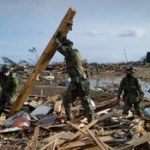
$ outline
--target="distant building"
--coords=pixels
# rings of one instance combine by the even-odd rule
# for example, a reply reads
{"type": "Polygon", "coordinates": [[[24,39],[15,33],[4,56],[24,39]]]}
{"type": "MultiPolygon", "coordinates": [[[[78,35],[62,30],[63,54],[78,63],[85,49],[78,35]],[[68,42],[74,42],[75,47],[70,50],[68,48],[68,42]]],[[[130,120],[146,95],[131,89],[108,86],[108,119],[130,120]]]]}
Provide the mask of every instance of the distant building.
{"type": "Polygon", "coordinates": [[[150,64],[150,52],[147,52],[146,57],[146,62],[149,62],[150,64]]]}

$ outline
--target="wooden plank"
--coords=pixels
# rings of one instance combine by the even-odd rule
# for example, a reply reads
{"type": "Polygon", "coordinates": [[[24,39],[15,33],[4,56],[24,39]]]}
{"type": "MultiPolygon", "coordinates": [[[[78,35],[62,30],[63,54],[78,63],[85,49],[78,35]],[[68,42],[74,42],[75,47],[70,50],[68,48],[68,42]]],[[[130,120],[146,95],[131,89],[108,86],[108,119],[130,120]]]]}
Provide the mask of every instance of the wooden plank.
{"type": "Polygon", "coordinates": [[[68,121],[67,123],[69,124],[76,129],[87,136],[89,136],[89,134],[82,129],[81,129],[72,123],[68,121]]]}
{"type": "Polygon", "coordinates": [[[0,122],[6,120],[6,115],[1,115],[0,118],[0,122]]]}
{"type": "Polygon", "coordinates": [[[60,113],[62,109],[62,100],[56,100],[55,103],[54,107],[54,111],[52,112],[59,113],[60,113]]]}
{"type": "Polygon", "coordinates": [[[87,141],[83,140],[85,141],[77,141],[71,142],[67,145],[66,146],[62,146],[61,150],[71,149],[80,147],[87,146],[92,144],[93,146],[93,143],[92,142],[88,140],[87,141]]]}
{"type": "Polygon", "coordinates": [[[132,129],[135,133],[132,138],[132,140],[134,140],[138,139],[139,135],[140,137],[141,132],[145,131],[144,130],[143,126],[144,128],[144,120],[140,120],[142,121],[139,121],[138,125],[135,125],[132,129]]]}
{"type": "Polygon", "coordinates": [[[7,146],[3,147],[0,147],[0,150],[20,150],[21,149],[20,146],[7,146]]]}
{"type": "Polygon", "coordinates": [[[85,150],[99,150],[99,147],[97,146],[93,146],[91,147],[83,149],[85,150]]]}
{"type": "Polygon", "coordinates": [[[119,121],[124,122],[131,124],[137,125],[138,123],[134,121],[131,121],[126,119],[118,118],[119,121]]]}
{"type": "Polygon", "coordinates": [[[47,96],[43,95],[30,94],[29,96],[32,97],[45,98],[47,96]]]}
{"type": "Polygon", "coordinates": [[[97,139],[91,131],[87,128],[88,129],[86,129],[92,138],[98,146],[100,150],[108,150],[106,146],[105,146],[103,142],[98,141],[97,139]]]}
{"type": "Polygon", "coordinates": [[[32,139],[32,150],[37,150],[38,139],[39,131],[39,126],[37,126],[34,131],[34,135],[32,139]]]}
{"type": "Polygon", "coordinates": [[[45,49],[37,63],[34,68],[32,72],[27,81],[22,89],[13,106],[11,109],[10,113],[13,113],[19,111],[22,107],[24,103],[27,99],[30,93],[36,82],[36,79],[40,74],[47,66],[49,62],[52,58],[56,51],[55,46],[55,40],[56,36],[60,30],[62,34],[62,38],[65,37],[71,28],[73,23],[73,18],[76,12],[74,9],[70,8],[66,14],[60,24],[58,28],[50,41],[45,49]]]}
{"type": "MultiPolygon", "coordinates": [[[[56,143],[56,139],[53,140],[50,142],[42,147],[42,148],[40,148],[40,150],[45,150],[48,149],[49,146],[51,146],[53,143],[56,143]]],[[[55,146],[56,144],[54,144],[55,146]]],[[[51,148],[51,147],[50,148],[51,148]]]]}
{"type": "Polygon", "coordinates": [[[37,150],[38,139],[39,131],[39,126],[37,126],[34,131],[34,134],[32,138],[30,143],[28,143],[27,148],[26,146],[24,150],[30,150],[28,149],[33,150],[37,150]]]}
{"type": "Polygon", "coordinates": [[[73,133],[71,132],[63,132],[65,133],[61,134],[60,139],[71,141],[77,136],[73,133]]]}
{"type": "MultiPolygon", "coordinates": [[[[85,135],[90,137],[90,135],[85,131],[83,129],[81,129],[72,123],[70,122],[66,122],[69,123],[70,125],[85,135]]],[[[106,145],[105,143],[102,142],[102,140],[100,138],[97,138],[98,141],[104,145],[104,147],[106,147],[107,150],[107,146],[109,150],[114,150],[112,148],[106,145]]],[[[80,144],[84,144],[82,141],[80,144]]],[[[81,145],[80,145],[81,146],[81,145]]],[[[83,146],[83,145],[82,146],[83,146]]]]}
{"type": "Polygon", "coordinates": [[[96,135],[95,135],[97,140],[107,149],[105,150],[109,149],[107,150],[115,150],[113,148],[106,144],[102,141],[101,137],[99,137],[96,135]]]}
{"type": "Polygon", "coordinates": [[[58,139],[56,139],[53,145],[52,150],[55,150],[58,139]]]}
{"type": "MultiPolygon", "coordinates": [[[[81,130],[84,132],[85,132],[87,128],[91,128],[93,126],[97,123],[97,120],[94,120],[91,122],[81,130]]],[[[81,135],[82,134],[81,131],[77,131],[76,134],[77,137],[81,135]]]]}
{"type": "MultiPolygon", "coordinates": [[[[91,122],[86,126],[81,130],[83,131],[81,132],[82,131],[78,131],[75,133],[76,137],[76,138],[81,135],[83,134],[81,133],[84,132],[85,132],[87,128],[89,128],[93,126],[97,123],[97,120],[94,120],[91,122]],[[85,129],[85,127],[86,127],[86,128],[85,129]]],[[[57,146],[58,147],[59,147],[67,141],[65,140],[61,141],[60,141],[57,146]]]]}
{"type": "Polygon", "coordinates": [[[57,133],[47,138],[43,139],[42,143],[43,142],[50,142],[55,139],[59,139],[60,137],[64,132],[59,132],[61,133],[57,133]]]}
{"type": "Polygon", "coordinates": [[[53,96],[50,96],[46,99],[48,100],[43,103],[44,105],[45,103],[45,105],[49,103],[58,99],[60,95],[61,94],[57,94],[53,96]]]}

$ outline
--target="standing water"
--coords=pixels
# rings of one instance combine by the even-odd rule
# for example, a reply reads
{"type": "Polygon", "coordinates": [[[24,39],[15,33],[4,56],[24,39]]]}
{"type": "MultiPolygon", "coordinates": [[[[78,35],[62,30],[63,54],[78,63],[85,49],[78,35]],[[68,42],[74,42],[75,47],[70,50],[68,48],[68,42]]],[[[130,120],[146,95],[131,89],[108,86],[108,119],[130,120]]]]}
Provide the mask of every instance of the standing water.
{"type": "MultiPolygon", "coordinates": [[[[91,90],[95,90],[97,86],[98,87],[103,89],[104,88],[109,88],[112,90],[110,91],[115,91],[116,89],[117,88],[113,86],[116,85],[117,85],[118,88],[121,80],[121,78],[118,78],[113,80],[108,79],[96,80],[90,80],[90,86],[91,90]]],[[[141,81],[140,81],[142,88],[142,89],[144,93],[144,97],[149,98],[150,98],[150,84],[149,82],[141,81]]]]}

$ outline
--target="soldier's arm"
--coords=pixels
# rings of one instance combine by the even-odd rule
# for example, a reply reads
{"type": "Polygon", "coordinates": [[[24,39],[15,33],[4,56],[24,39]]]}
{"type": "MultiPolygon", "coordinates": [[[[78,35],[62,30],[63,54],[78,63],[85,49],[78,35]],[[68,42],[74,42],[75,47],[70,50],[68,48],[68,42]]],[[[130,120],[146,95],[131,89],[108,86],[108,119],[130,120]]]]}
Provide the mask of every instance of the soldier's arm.
{"type": "Polygon", "coordinates": [[[11,91],[10,92],[11,96],[17,92],[18,83],[18,79],[16,75],[16,74],[13,73],[12,75],[11,84],[11,91]]]}
{"type": "Polygon", "coordinates": [[[144,96],[144,92],[142,91],[142,87],[140,82],[138,78],[137,80],[138,84],[138,91],[141,96],[144,96]]]}
{"type": "Polygon", "coordinates": [[[119,98],[122,93],[124,86],[125,78],[123,78],[120,83],[120,84],[117,95],[118,97],[119,98]]]}
{"type": "Polygon", "coordinates": [[[74,59],[75,59],[78,66],[82,66],[83,68],[83,62],[84,64],[82,57],[80,53],[77,49],[74,49],[75,54],[74,57],[75,55],[74,59]]]}
{"type": "Polygon", "coordinates": [[[56,38],[55,43],[56,48],[62,55],[66,56],[66,47],[62,45],[62,43],[58,40],[60,39],[56,38]]]}

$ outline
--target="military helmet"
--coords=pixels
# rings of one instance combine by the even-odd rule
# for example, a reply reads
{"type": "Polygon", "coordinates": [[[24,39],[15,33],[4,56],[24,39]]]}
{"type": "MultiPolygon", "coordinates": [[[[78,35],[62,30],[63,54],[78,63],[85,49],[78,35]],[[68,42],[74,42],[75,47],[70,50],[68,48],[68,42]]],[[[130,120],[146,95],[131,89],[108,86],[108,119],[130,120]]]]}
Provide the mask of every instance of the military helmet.
{"type": "Polygon", "coordinates": [[[128,66],[127,68],[126,66],[126,71],[124,72],[130,72],[134,73],[135,72],[132,66],[128,66]]]}
{"type": "Polygon", "coordinates": [[[11,70],[10,66],[5,64],[5,65],[2,66],[2,72],[7,72],[11,70]]]}
{"type": "Polygon", "coordinates": [[[65,39],[62,44],[63,46],[72,45],[73,45],[73,42],[71,40],[67,39],[65,39]]]}

